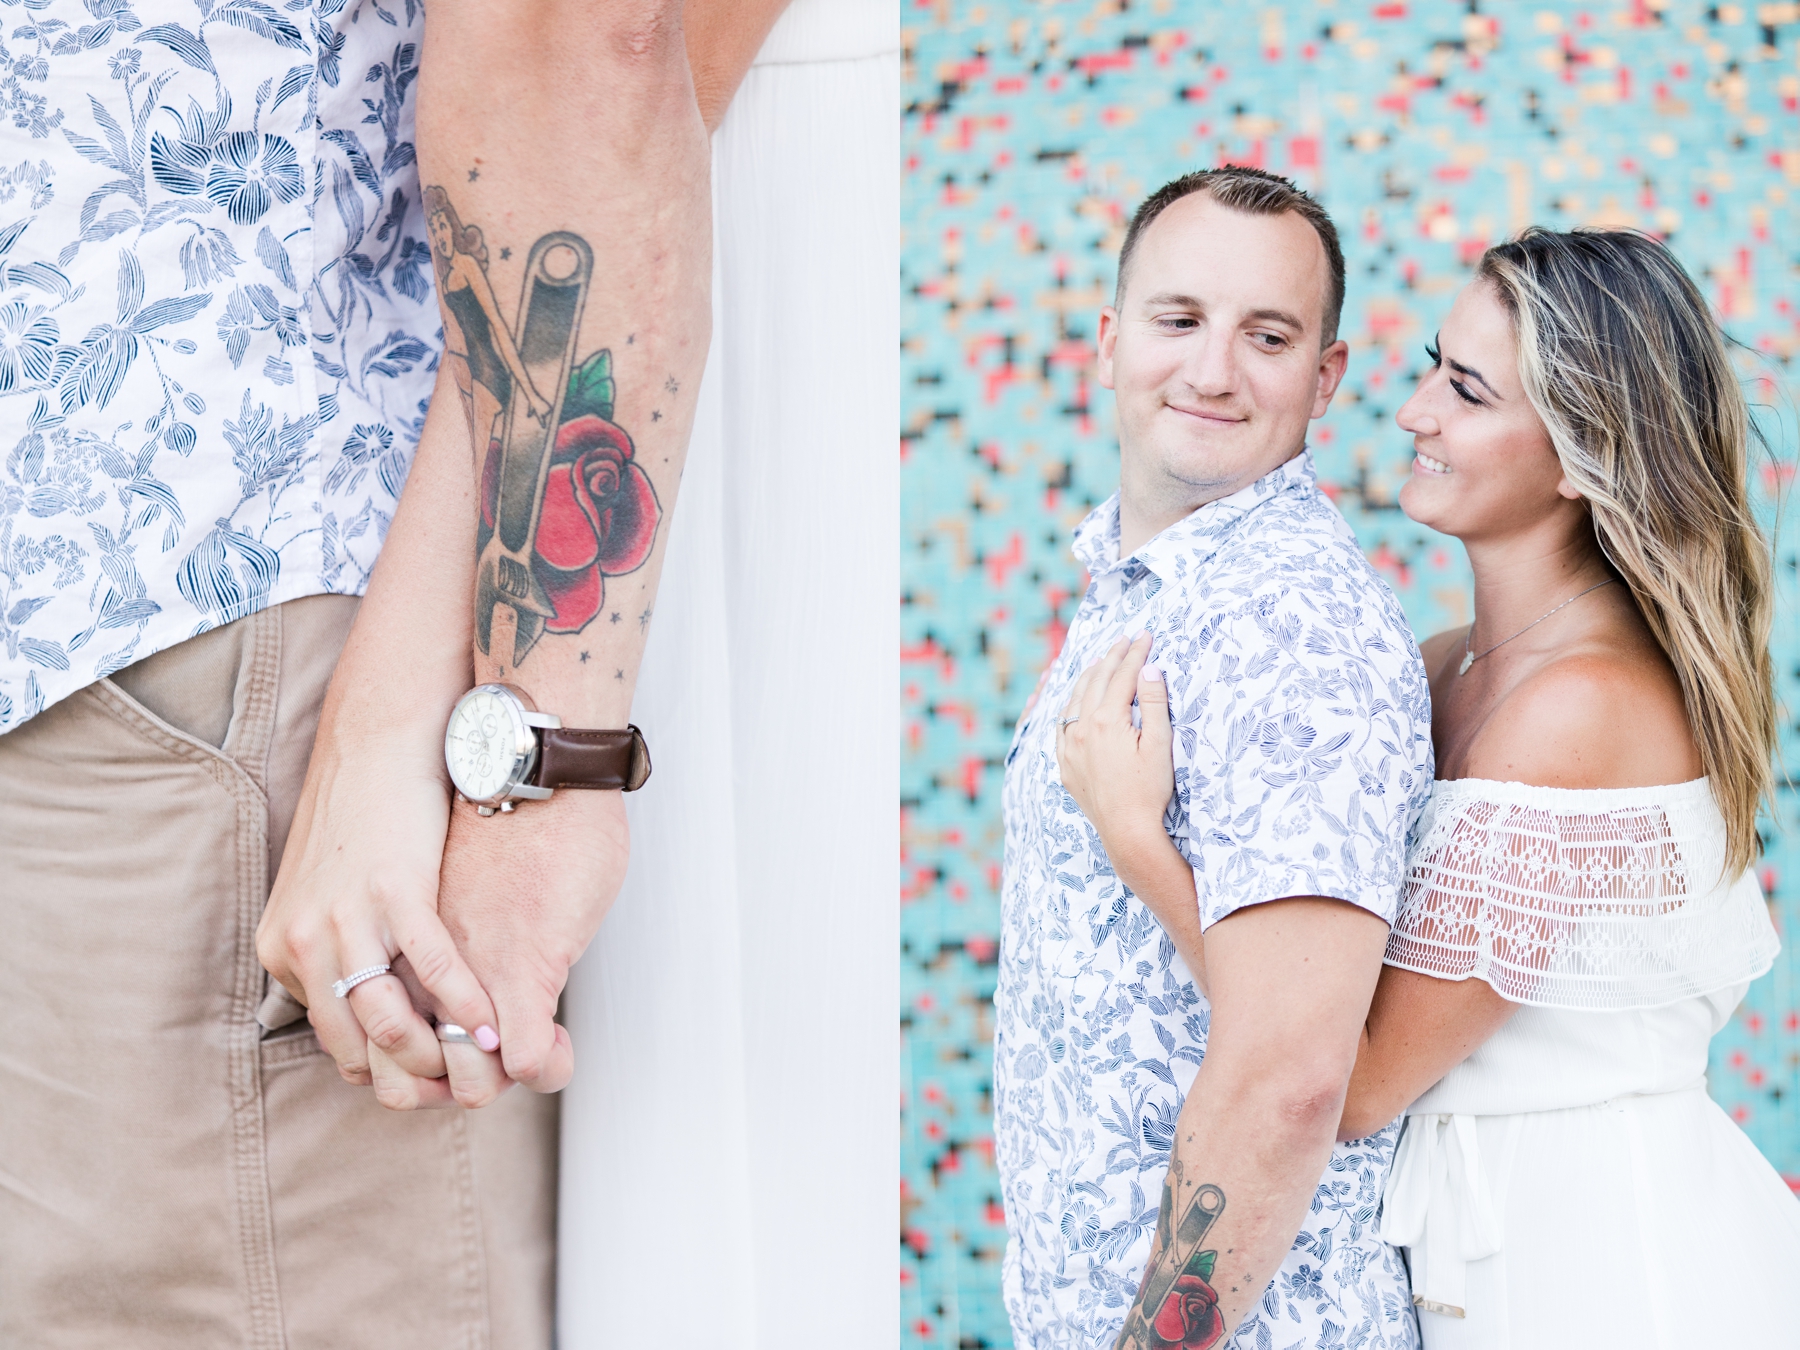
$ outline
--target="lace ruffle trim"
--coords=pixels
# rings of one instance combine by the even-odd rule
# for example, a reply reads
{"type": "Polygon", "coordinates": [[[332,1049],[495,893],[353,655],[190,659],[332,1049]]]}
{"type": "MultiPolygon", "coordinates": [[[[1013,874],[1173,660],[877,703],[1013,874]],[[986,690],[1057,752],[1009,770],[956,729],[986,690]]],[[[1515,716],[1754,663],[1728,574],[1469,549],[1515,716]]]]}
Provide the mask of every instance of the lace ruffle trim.
{"type": "Polygon", "coordinates": [[[1490,792],[1459,784],[1439,784],[1420,824],[1387,950],[1387,964],[1443,979],[1482,978],[1511,1002],[1568,1009],[1615,1010],[1661,1006],[1749,979],[1767,970],[1779,946],[1755,877],[1722,878],[1726,828],[1709,793],[1670,788],[1659,803],[1648,793],[1593,793],[1495,784],[1490,792]]]}

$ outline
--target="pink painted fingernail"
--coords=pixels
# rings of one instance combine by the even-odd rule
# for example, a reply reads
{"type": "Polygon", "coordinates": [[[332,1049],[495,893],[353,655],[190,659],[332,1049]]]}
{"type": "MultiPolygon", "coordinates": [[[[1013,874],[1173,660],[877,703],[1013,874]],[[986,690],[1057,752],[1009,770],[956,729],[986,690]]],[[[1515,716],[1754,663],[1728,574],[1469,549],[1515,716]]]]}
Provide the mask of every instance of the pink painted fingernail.
{"type": "Polygon", "coordinates": [[[500,1039],[497,1033],[492,1027],[484,1025],[476,1029],[474,1034],[477,1044],[485,1051],[491,1052],[497,1050],[500,1044],[500,1039]]]}
{"type": "Polygon", "coordinates": [[[1146,663],[1142,668],[1140,675],[1141,680],[1155,682],[1162,682],[1163,676],[1160,667],[1154,663],[1146,663]]]}

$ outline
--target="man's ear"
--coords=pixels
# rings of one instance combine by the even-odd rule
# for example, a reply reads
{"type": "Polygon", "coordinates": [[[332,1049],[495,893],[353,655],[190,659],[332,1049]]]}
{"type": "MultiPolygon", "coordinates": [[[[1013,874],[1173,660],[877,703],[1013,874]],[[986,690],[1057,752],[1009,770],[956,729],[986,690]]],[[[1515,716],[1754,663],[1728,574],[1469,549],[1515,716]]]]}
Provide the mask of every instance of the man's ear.
{"type": "Polygon", "coordinates": [[[1104,306],[1100,313],[1097,346],[1097,377],[1101,386],[1110,390],[1114,388],[1113,375],[1113,355],[1118,335],[1119,317],[1117,310],[1111,306],[1104,306]]]}
{"type": "Polygon", "coordinates": [[[1320,357],[1318,385],[1314,405],[1309,417],[1316,419],[1324,416],[1347,370],[1349,349],[1346,341],[1339,339],[1325,348],[1320,357]]]}

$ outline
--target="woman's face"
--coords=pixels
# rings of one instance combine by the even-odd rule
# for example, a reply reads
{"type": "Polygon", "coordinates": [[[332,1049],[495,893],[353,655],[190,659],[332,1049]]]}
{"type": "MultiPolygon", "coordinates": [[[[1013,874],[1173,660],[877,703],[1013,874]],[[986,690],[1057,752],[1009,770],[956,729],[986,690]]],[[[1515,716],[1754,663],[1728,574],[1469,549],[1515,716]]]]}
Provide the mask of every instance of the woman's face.
{"type": "Polygon", "coordinates": [[[1527,399],[1520,380],[1511,321],[1491,283],[1477,280],[1462,290],[1438,335],[1433,364],[1395,418],[1413,436],[1416,455],[1410,478],[1400,491],[1400,506],[1412,520],[1466,541],[1503,537],[1538,524],[1580,497],[1566,481],[1544,424],[1527,399]]]}
{"type": "Polygon", "coordinates": [[[442,257],[449,258],[453,253],[452,229],[447,215],[441,211],[432,214],[429,221],[429,227],[435,251],[442,257]]]}

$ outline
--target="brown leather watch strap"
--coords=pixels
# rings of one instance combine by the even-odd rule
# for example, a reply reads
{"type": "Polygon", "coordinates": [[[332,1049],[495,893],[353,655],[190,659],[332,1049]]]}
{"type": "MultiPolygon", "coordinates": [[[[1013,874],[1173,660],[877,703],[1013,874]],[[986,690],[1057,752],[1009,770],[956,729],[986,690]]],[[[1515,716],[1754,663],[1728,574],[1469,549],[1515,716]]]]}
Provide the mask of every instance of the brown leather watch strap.
{"type": "Polygon", "coordinates": [[[651,774],[651,759],[640,731],[633,725],[623,730],[549,729],[543,730],[535,786],[552,789],[563,788],[636,791],[651,774]]]}

